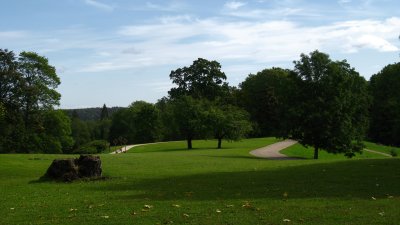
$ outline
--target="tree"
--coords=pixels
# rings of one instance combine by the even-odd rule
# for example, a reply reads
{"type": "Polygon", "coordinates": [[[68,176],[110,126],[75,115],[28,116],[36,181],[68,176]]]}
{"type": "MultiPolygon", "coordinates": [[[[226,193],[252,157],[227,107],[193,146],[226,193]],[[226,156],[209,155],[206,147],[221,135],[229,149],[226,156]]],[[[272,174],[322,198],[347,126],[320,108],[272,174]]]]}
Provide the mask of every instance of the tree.
{"type": "Polygon", "coordinates": [[[41,147],[40,151],[47,153],[71,153],[74,142],[73,138],[71,136],[72,131],[71,130],[71,121],[67,115],[63,111],[59,110],[50,110],[44,111],[43,120],[43,125],[44,131],[41,135],[41,147]]]}
{"type": "Polygon", "coordinates": [[[107,107],[104,103],[101,111],[100,119],[101,121],[109,118],[109,115],[107,107]]]}
{"type": "Polygon", "coordinates": [[[160,124],[159,113],[157,109],[153,104],[142,101],[136,101],[130,105],[127,109],[123,109],[119,111],[114,114],[112,119],[110,131],[110,140],[112,141],[121,137],[122,138],[126,139],[128,143],[145,143],[152,142],[156,141],[160,139],[160,124]]]}
{"type": "Polygon", "coordinates": [[[385,66],[379,73],[372,76],[370,80],[370,92],[372,97],[371,116],[371,125],[369,131],[369,138],[373,141],[388,145],[400,146],[400,88],[400,63],[396,63],[385,66]]]}
{"type": "Polygon", "coordinates": [[[367,91],[367,82],[345,61],[332,61],[327,54],[315,51],[308,55],[302,54],[300,60],[294,62],[295,66],[293,77],[296,83],[296,93],[292,96],[294,104],[292,106],[291,113],[292,125],[289,137],[298,140],[302,145],[314,147],[314,158],[318,159],[318,151],[322,149],[332,153],[344,153],[349,157],[362,150],[362,141],[368,125],[368,115],[369,99],[367,91]]]}
{"type": "Polygon", "coordinates": [[[5,152],[13,151],[20,152],[42,151],[43,141],[42,137],[45,133],[43,122],[44,120],[45,112],[52,109],[54,105],[59,105],[60,94],[55,90],[60,83],[60,81],[53,66],[49,65],[47,59],[32,52],[24,52],[20,53],[17,59],[12,51],[4,50],[0,49],[0,103],[4,108],[4,116],[0,131],[0,151],[5,152]]]}
{"type": "Polygon", "coordinates": [[[221,107],[214,103],[205,113],[205,123],[208,130],[212,132],[213,137],[218,140],[218,144],[217,148],[221,150],[222,140],[223,139],[234,141],[239,140],[252,130],[252,126],[248,119],[249,117],[248,113],[242,109],[230,105],[226,105],[221,107]]]}
{"type": "Polygon", "coordinates": [[[60,83],[60,81],[57,75],[54,67],[48,64],[48,59],[33,52],[23,52],[19,54],[18,65],[18,72],[21,76],[23,80],[22,89],[23,87],[22,93],[21,104],[24,115],[24,121],[27,129],[34,129],[30,126],[38,121],[35,117],[39,109],[44,109],[48,110],[53,108],[54,105],[58,105],[61,95],[55,90],[60,83]]]}
{"type": "Polygon", "coordinates": [[[192,149],[192,140],[197,137],[198,138],[204,137],[205,132],[206,128],[204,121],[204,107],[203,109],[204,104],[201,100],[192,98],[191,96],[182,96],[173,101],[173,107],[174,117],[177,124],[180,132],[186,140],[188,149],[192,149]]]}
{"type": "Polygon", "coordinates": [[[287,107],[287,99],[290,93],[292,83],[289,77],[290,72],[291,71],[279,68],[274,68],[270,69],[266,69],[256,74],[251,74],[238,86],[240,87],[239,94],[239,105],[251,114],[251,120],[257,124],[257,128],[254,132],[254,136],[279,136],[283,134],[286,129],[287,121],[286,115],[287,107]]]}
{"type": "Polygon", "coordinates": [[[205,59],[200,58],[195,60],[191,66],[187,67],[180,68],[170,73],[170,78],[174,84],[175,84],[179,87],[173,88],[169,91],[169,94],[172,99],[177,98],[184,95],[187,95],[197,99],[202,98],[206,98],[212,100],[216,98],[225,94],[228,88],[228,84],[225,82],[226,76],[221,70],[221,65],[216,61],[209,61],[205,59]]]}
{"type": "Polygon", "coordinates": [[[85,144],[91,141],[91,134],[89,129],[87,125],[87,123],[83,122],[77,115],[76,113],[73,113],[73,116],[71,120],[71,135],[74,140],[74,144],[73,148],[74,150],[78,149],[85,144]]]}

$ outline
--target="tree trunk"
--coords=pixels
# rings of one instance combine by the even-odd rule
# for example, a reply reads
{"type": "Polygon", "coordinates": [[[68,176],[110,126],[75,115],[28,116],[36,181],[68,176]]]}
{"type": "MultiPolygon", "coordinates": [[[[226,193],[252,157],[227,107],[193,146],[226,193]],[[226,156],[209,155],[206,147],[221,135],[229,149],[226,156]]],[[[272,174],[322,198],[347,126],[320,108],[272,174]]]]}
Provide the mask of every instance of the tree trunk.
{"type": "Polygon", "coordinates": [[[314,159],[318,159],[319,148],[317,147],[315,147],[314,150],[314,159]]]}
{"type": "Polygon", "coordinates": [[[223,138],[218,138],[218,147],[216,148],[221,149],[222,139],[223,138]]]}
{"type": "Polygon", "coordinates": [[[192,140],[193,139],[189,138],[187,140],[187,147],[189,150],[192,149],[192,140]]]}

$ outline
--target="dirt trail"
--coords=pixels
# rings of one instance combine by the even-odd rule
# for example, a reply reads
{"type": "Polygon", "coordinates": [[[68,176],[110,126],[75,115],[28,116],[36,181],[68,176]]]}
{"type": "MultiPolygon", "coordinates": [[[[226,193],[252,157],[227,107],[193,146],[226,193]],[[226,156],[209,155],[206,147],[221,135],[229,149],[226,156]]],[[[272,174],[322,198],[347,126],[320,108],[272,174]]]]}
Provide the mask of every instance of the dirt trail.
{"type": "Polygon", "coordinates": [[[296,141],[288,139],[283,141],[272,144],[261,148],[251,151],[250,154],[257,157],[270,159],[281,160],[290,160],[299,159],[297,158],[292,158],[280,153],[280,151],[297,143],[297,141],[296,141]]]}

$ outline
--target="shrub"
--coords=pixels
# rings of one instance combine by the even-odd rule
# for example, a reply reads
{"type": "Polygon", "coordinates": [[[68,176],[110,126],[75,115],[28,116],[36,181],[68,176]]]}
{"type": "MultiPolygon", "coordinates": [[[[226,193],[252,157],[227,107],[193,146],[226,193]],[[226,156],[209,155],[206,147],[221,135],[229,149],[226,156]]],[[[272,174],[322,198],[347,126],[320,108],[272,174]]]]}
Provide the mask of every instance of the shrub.
{"type": "Polygon", "coordinates": [[[390,152],[390,153],[393,157],[397,157],[398,155],[396,150],[395,149],[391,149],[390,152]]]}
{"type": "Polygon", "coordinates": [[[79,154],[93,154],[100,153],[108,149],[110,145],[109,142],[108,142],[104,140],[94,140],[84,145],[78,149],[74,151],[74,153],[79,154]]]}

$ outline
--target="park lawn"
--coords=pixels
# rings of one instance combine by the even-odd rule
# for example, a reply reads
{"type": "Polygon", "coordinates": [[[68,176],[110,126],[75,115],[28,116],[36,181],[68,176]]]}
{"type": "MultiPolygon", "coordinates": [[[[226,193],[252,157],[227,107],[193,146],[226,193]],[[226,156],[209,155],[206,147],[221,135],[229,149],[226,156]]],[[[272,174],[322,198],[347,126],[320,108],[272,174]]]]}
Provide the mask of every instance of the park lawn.
{"type": "Polygon", "coordinates": [[[378,151],[388,154],[392,154],[392,151],[396,153],[399,157],[400,155],[400,148],[391,146],[387,146],[370,142],[364,142],[365,145],[367,149],[378,151]]]}
{"type": "MultiPolygon", "coordinates": [[[[313,159],[314,155],[314,148],[312,147],[305,147],[300,144],[296,144],[294,145],[289,147],[279,152],[281,153],[291,157],[307,159],[313,159]]],[[[321,150],[320,152],[319,150],[319,159],[322,160],[334,160],[347,159],[347,157],[342,154],[334,154],[328,153],[325,151],[321,150]]],[[[382,155],[365,151],[364,150],[361,154],[357,153],[356,154],[352,159],[360,159],[379,158],[389,158],[389,157],[382,155]]],[[[373,150],[380,151],[380,149],[374,148],[369,148],[367,149],[373,150]]]]}
{"type": "Polygon", "coordinates": [[[134,148],[126,154],[113,155],[105,154],[101,155],[104,174],[111,179],[102,181],[63,183],[49,182],[38,182],[38,178],[43,175],[54,158],[64,158],[64,155],[28,155],[10,154],[0,155],[0,224],[243,224],[397,224],[400,219],[398,211],[400,204],[400,159],[366,159],[296,160],[278,161],[255,158],[248,154],[249,150],[276,142],[276,138],[263,138],[223,144],[224,149],[215,150],[216,141],[197,141],[193,143],[194,151],[183,150],[185,142],[165,143],[134,148]],[[151,205],[150,209],[146,209],[143,205],[151,205]],[[286,218],[291,222],[283,222],[286,218]]]}

